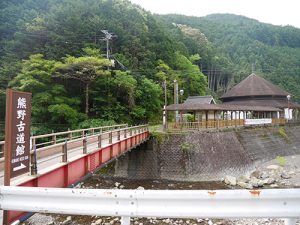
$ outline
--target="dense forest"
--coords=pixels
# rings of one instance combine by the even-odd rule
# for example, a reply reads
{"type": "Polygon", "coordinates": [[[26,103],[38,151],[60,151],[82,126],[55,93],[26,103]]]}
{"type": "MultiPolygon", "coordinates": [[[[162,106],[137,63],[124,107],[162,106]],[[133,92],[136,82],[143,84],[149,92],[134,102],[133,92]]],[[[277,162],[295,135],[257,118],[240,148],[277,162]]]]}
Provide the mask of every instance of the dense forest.
{"type": "MultiPolygon", "coordinates": [[[[174,24],[180,25],[203,34],[212,45],[214,50],[213,58],[203,72],[213,77],[228,76],[231,81],[230,85],[235,84],[250,74],[252,69],[252,64],[255,64],[255,69],[256,73],[275,83],[291,93],[294,100],[300,102],[300,29],[290,26],[276,26],[259,22],[259,21],[242,16],[227,14],[214,14],[202,18],[179,15],[171,15],[157,16],[170,26],[174,24]]],[[[215,85],[210,87],[216,92],[215,85]]]]}
{"type": "Polygon", "coordinates": [[[216,14],[201,18],[176,15],[154,15],[125,0],[41,0],[37,1],[27,0],[1,0],[0,6],[0,122],[5,120],[5,89],[8,87],[33,93],[33,108],[32,113],[33,133],[73,128],[125,122],[131,124],[160,121],[163,102],[163,82],[167,80],[168,104],[172,103],[173,81],[178,80],[180,89],[184,89],[184,98],[190,95],[212,94],[217,97],[232,85],[251,73],[251,65],[255,63],[256,72],[291,92],[295,101],[300,101],[300,30],[292,27],[273,26],[240,16],[216,14]],[[108,42],[104,29],[112,34],[108,42]]]}

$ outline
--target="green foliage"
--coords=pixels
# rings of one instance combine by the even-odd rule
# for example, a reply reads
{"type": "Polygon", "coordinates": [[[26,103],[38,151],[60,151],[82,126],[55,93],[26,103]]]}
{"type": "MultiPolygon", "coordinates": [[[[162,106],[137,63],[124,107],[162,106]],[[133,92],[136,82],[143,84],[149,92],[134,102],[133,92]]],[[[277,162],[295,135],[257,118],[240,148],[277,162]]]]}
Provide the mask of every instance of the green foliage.
{"type": "MultiPolygon", "coordinates": [[[[133,5],[128,1],[115,0],[111,1],[101,0],[86,1],[82,0],[53,0],[37,1],[26,0],[15,2],[5,1],[0,10],[0,17],[3,22],[0,26],[0,91],[5,89],[9,81],[11,87],[33,93],[33,121],[41,124],[45,123],[50,128],[54,124],[65,124],[65,127],[77,127],[79,123],[87,119],[107,120],[116,122],[139,123],[151,121],[157,122],[161,120],[161,109],[163,104],[162,81],[167,80],[168,103],[172,101],[173,80],[177,79],[187,93],[204,93],[206,85],[205,80],[196,65],[191,62],[198,63],[202,60],[202,52],[197,50],[189,52],[185,46],[186,42],[183,35],[179,33],[177,37],[182,37],[182,41],[178,41],[153,15],[133,5]],[[127,72],[119,71],[120,67],[116,60],[116,67],[112,69],[110,60],[105,59],[100,53],[106,51],[106,43],[99,40],[105,36],[100,31],[104,29],[114,33],[119,37],[110,40],[110,46],[113,50],[114,57],[129,69],[127,72]],[[185,85],[186,80],[193,84],[185,85]]],[[[0,107],[0,117],[4,118],[4,107],[0,107]]]]}
{"type": "Polygon", "coordinates": [[[151,137],[152,137],[156,140],[159,145],[162,144],[169,139],[169,134],[162,132],[160,132],[155,130],[150,133],[151,137]]]}
{"type": "MultiPolygon", "coordinates": [[[[243,17],[230,15],[213,15],[202,18],[173,15],[160,16],[151,14],[127,1],[117,0],[58,0],[50,0],[40,1],[25,0],[21,1],[5,1],[1,3],[0,14],[0,89],[0,121],[4,120],[5,98],[4,90],[8,86],[33,93],[33,122],[45,124],[47,129],[60,129],[59,124],[69,128],[80,126],[80,122],[90,119],[113,121],[117,123],[129,123],[156,122],[161,120],[163,101],[163,82],[167,81],[167,104],[173,103],[173,81],[177,79],[180,89],[184,89],[184,99],[190,95],[200,95],[207,94],[207,71],[219,70],[226,75],[222,82],[233,85],[238,82],[250,73],[251,64],[255,61],[257,72],[290,92],[296,101],[300,101],[300,79],[299,75],[300,47],[299,28],[273,26],[243,17]],[[101,53],[106,51],[106,43],[102,41],[104,29],[117,34],[110,42],[110,46],[113,51],[113,56],[127,68],[126,72],[118,70],[125,67],[116,62],[116,67],[112,69],[110,60],[105,59],[101,53]]],[[[219,93],[226,89],[222,88],[219,93]]]]}
{"type": "Polygon", "coordinates": [[[77,98],[69,97],[68,96],[64,86],[60,84],[53,83],[52,75],[54,73],[57,62],[53,60],[47,60],[40,54],[30,56],[29,60],[23,60],[22,69],[15,79],[10,82],[11,87],[18,90],[30,92],[33,94],[32,103],[32,109],[33,123],[39,123],[47,125],[48,124],[64,124],[68,127],[71,127],[79,121],[83,117],[78,110],[78,106],[80,102],[77,98]]]}
{"type": "Polygon", "coordinates": [[[111,121],[100,119],[87,119],[83,121],[78,124],[78,128],[81,129],[83,129],[93,127],[110,126],[116,124],[115,121],[111,121]]]}
{"type": "Polygon", "coordinates": [[[185,142],[181,144],[179,145],[181,146],[179,146],[182,152],[186,153],[190,151],[193,147],[193,145],[189,143],[185,142]]]}
{"type": "MultiPolygon", "coordinates": [[[[203,70],[207,70],[207,73],[214,73],[214,70],[221,70],[218,75],[223,74],[225,78],[224,82],[233,86],[251,73],[251,64],[256,63],[256,73],[263,75],[266,78],[293,94],[294,101],[300,101],[300,76],[297,75],[300,73],[300,30],[296,28],[288,26],[284,27],[261,23],[255,20],[240,16],[225,14],[215,14],[204,17],[191,17],[179,15],[172,15],[156,16],[163,21],[169,24],[169,28],[173,26],[180,29],[185,35],[201,45],[204,43],[204,47],[200,53],[201,59],[200,64],[203,70]]],[[[185,45],[190,49],[196,49],[195,45],[185,45]]],[[[172,32],[175,33],[175,28],[172,28],[172,32]]],[[[180,40],[180,36],[174,36],[180,40]]],[[[219,90],[221,94],[225,90],[219,90]]]]}
{"type": "Polygon", "coordinates": [[[284,167],[286,165],[287,161],[287,159],[283,156],[278,156],[277,155],[276,160],[280,166],[284,167]]]}
{"type": "Polygon", "coordinates": [[[278,130],[278,134],[283,138],[284,138],[286,142],[289,142],[290,140],[288,136],[284,127],[280,127],[278,130]]]}
{"type": "Polygon", "coordinates": [[[194,115],[190,114],[185,114],[185,116],[188,122],[195,122],[194,119],[194,115]]]}

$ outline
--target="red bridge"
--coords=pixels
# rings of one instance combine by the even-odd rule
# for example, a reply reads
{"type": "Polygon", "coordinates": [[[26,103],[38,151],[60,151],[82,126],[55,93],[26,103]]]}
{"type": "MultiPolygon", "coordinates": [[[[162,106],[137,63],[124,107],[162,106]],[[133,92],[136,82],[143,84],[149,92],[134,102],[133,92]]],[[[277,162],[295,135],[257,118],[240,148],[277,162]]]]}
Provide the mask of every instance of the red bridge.
{"type": "MultiPolygon", "coordinates": [[[[45,187],[68,187],[84,179],[98,169],[103,167],[128,151],[136,147],[147,140],[149,137],[148,125],[143,125],[128,127],[126,124],[118,125],[85,129],[62,132],[35,136],[31,137],[32,146],[31,155],[31,170],[30,174],[26,174],[12,179],[10,184],[13,186],[45,187]]],[[[13,221],[23,213],[9,211],[9,221],[13,221]]],[[[0,165],[2,178],[1,181],[3,186],[3,181],[4,159],[1,158],[0,165]]],[[[0,147],[3,149],[4,142],[0,142],[0,147]]]]}

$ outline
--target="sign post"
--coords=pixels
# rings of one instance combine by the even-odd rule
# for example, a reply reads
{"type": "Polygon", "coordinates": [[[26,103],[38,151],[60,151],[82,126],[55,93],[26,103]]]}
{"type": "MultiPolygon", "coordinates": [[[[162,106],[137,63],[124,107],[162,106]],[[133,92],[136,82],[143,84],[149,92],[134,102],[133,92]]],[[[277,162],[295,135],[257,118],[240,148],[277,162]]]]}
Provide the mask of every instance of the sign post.
{"type": "MultiPolygon", "coordinates": [[[[30,162],[30,135],[31,113],[31,93],[15,91],[11,89],[7,89],[6,94],[6,111],[5,134],[5,142],[4,155],[5,159],[4,180],[4,186],[10,186],[10,179],[23,174],[29,172],[30,162]]],[[[7,214],[5,211],[3,224],[7,224],[7,214]]]]}
{"type": "Polygon", "coordinates": [[[5,180],[4,185],[10,185],[10,179],[23,174],[29,172],[30,148],[30,134],[31,112],[31,93],[21,92],[15,91],[11,89],[7,89],[6,104],[6,115],[5,138],[5,180]]]}

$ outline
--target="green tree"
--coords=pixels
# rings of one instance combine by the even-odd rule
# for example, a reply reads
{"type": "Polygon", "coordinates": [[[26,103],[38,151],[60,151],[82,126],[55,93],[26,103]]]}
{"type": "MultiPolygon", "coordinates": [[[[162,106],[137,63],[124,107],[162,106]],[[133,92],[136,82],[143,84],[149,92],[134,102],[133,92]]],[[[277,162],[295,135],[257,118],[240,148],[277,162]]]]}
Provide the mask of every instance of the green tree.
{"type": "Polygon", "coordinates": [[[78,80],[85,85],[85,112],[87,116],[89,112],[89,89],[90,85],[94,82],[97,77],[107,75],[111,72],[107,69],[112,65],[110,61],[100,56],[99,50],[88,48],[83,49],[86,54],[80,57],[68,56],[64,59],[64,63],[60,64],[56,66],[56,70],[59,72],[58,76],[64,77],[68,79],[73,79],[78,80]]]}
{"type": "Polygon", "coordinates": [[[84,118],[79,112],[79,107],[80,101],[78,98],[68,97],[64,86],[54,81],[53,76],[56,66],[58,62],[54,60],[45,60],[41,54],[31,55],[28,60],[24,60],[22,64],[22,71],[8,84],[13,88],[22,91],[32,92],[32,108],[33,122],[38,123],[42,123],[45,127],[48,124],[65,124],[69,126],[74,126],[80,119],[84,118]]]}

